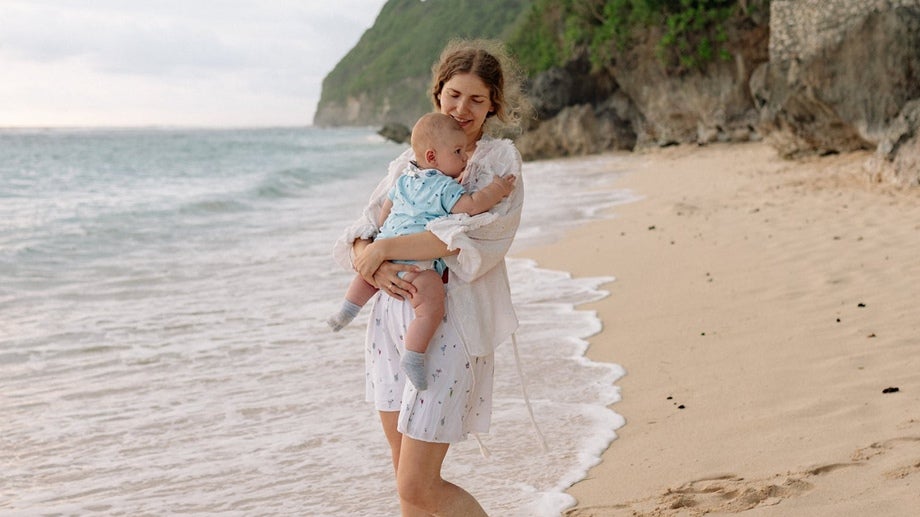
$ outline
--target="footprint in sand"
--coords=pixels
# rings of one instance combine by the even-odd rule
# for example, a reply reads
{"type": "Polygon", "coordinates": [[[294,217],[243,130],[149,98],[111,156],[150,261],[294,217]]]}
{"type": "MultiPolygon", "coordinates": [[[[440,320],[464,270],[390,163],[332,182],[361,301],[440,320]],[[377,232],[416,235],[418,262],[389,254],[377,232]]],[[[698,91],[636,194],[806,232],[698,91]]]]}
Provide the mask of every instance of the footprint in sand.
{"type": "Polygon", "coordinates": [[[887,480],[899,480],[915,475],[920,475],[920,456],[904,457],[903,445],[920,443],[920,436],[905,436],[875,443],[856,450],[849,461],[818,465],[796,473],[788,473],[760,479],[746,479],[735,474],[720,474],[688,482],[678,487],[669,489],[660,495],[609,506],[576,508],[564,513],[569,517],[608,515],[628,515],[636,517],[698,516],[714,513],[739,513],[756,508],[777,505],[788,499],[801,496],[811,491],[823,476],[852,467],[866,467],[881,461],[890,453],[903,459],[880,474],[887,480]]]}
{"type": "MultiPolygon", "coordinates": [[[[892,439],[882,442],[873,443],[868,447],[860,449],[854,454],[854,461],[866,461],[872,458],[893,451],[900,443],[913,443],[920,442],[920,437],[907,436],[892,439]]],[[[902,466],[886,471],[881,475],[887,480],[902,479],[915,474],[920,473],[920,459],[914,458],[902,466]]]]}
{"type": "Polygon", "coordinates": [[[885,478],[890,480],[897,479],[902,479],[915,474],[920,473],[920,461],[913,464],[883,473],[885,478]]]}
{"type": "Polygon", "coordinates": [[[766,480],[749,480],[733,475],[727,475],[693,481],[663,495],[658,502],[659,507],[664,506],[671,510],[692,509],[694,513],[703,513],[716,512],[735,513],[761,506],[771,506],[779,503],[784,499],[797,496],[811,489],[812,485],[799,477],[791,476],[779,476],[766,480]]]}

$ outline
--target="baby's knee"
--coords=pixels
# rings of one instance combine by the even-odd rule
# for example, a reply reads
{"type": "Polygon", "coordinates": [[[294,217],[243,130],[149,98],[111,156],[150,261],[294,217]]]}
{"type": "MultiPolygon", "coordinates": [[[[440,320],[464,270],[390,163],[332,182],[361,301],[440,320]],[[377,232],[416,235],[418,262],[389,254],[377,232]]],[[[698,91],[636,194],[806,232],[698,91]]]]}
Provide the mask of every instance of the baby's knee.
{"type": "Polygon", "coordinates": [[[443,319],[446,313],[444,300],[443,296],[434,295],[429,297],[422,297],[416,296],[418,299],[417,303],[413,303],[413,306],[416,318],[428,318],[436,320],[443,319]]]}
{"type": "Polygon", "coordinates": [[[426,315],[439,316],[443,316],[444,312],[446,295],[443,284],[440,278],[432,271],[428,271],[424,273],[432,273],[432,275],[421,275],[415,279],[413,283],[417,289],[412,299],[412,304],[415,309],[424,311],[426,315]]]}

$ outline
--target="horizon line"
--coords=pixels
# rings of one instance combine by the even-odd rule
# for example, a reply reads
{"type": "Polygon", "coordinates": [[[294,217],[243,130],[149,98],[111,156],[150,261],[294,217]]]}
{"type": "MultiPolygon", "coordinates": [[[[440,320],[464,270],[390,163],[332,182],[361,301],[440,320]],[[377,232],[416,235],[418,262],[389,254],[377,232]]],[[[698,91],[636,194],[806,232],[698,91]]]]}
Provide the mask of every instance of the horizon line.
{"type": "MultiPolygon", "coordinates": [[[[171,124],[125,124],[121,125],[113,124],[111,125],[0,125],[0,131],[13,131],[22,130],[26,131],[49,130],[230,130],[281,129],[303,129],[307,128],[324,129],[334,129],[337,127],[323,126],[317,126],[313,124],[283,124],[261,125],[256,124],[250,125],[209,125],[203,124],[199,125],[171,124]]],[[[357,126],[340,126],[338,127],[363,128],[372,129],[376,126],[355,125],[357,126]]]]}

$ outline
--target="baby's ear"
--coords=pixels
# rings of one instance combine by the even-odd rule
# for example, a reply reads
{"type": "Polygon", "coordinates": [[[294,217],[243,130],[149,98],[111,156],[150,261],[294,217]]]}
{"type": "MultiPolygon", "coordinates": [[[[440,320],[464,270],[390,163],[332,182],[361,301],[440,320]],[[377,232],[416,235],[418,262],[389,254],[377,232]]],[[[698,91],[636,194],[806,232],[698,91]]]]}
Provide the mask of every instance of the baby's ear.
{"type": "Polygon", "coordinates": [[[436,154],[435,150],[431,149],[427,149],[425,152],[425,156],[426,162],[433,164],[436,162],[436,154]]]}

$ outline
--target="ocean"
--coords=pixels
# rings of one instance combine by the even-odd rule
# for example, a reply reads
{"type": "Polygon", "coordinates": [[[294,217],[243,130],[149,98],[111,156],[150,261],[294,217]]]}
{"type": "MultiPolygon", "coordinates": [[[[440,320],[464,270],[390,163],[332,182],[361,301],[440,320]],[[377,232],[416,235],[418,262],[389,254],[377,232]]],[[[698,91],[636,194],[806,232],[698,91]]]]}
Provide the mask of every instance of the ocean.
{"type": "MultiPolygon", "coordinates": [[[[346,224],[356,217],[389,161],[404,149],[363,128],[309,129],[0,129],[0,515],[159,515],[172,514],[366,516],[398,515],[390,456],[374,409],[364,401],[363,334],[368,308],[345,330],[333,334],[322,321],[338,306],[351,275],[332,263],[331,246],[346,224]]],[[[614,158],[530,162],[524,166],[525,210],[519,235],[508,259],[515,306],[522,323],[517,339],[534,412],[550,450],[542,452],[529,422],[510,344],[498,348],[492,430],[482,438],[491,455],[485,459],[472,439],[451,447],[443,474],[476,495],[491,516],[554,516],[575,502],[563,491],[595,465],[624,419],[606,407],[620,398],[614,382],[624,373],[619,365],[594,363],[585,358],[586,339],[602,328],[596,314],[574,306],[609,295],[603,287],[614,278],[573,278],[565,272],[544,270],[514,254],[531,246],[552,242],[568,229],[606,214],[632,195],[605,187],[619,173],[614,158]]]]}

